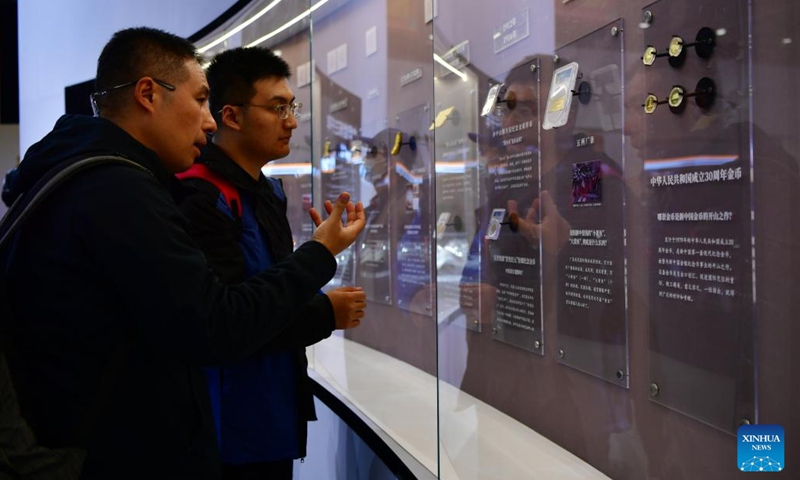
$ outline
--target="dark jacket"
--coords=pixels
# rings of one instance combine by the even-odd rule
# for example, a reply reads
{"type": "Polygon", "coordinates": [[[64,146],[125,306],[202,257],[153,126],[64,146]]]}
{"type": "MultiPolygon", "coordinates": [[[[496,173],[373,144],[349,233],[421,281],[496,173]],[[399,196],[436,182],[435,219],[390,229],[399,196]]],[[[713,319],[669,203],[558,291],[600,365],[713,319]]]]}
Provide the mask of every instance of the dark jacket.
{"type": "MultiPolygon", "coordinates": [[[[239,464],[282,460],[306,456],[307,421],[316,419],[308,377],[305,347],[328,337],[335,328],[334,312],[327,296],[319,294],[295,314],[299,324],[310,324],[315,327],[299,331],[289,329],[274,341],[262,355],[228,367],[208,371],[213,405],[221,408],[221,431],[222,458],[224,463],[239,464]],[[302,322],[313,318],[316,322],[302,322]]],[[[187,192],[179,206],[190,221],[189,232],[205,253],[210,266],[219,272],[223,282],[235,284],[286,257],[293,249],[291,228],[286,217],[286,197],[278,180],[261,176],[257,182],[215,145],[211,144],[205,148],[199,161],[229,182],[239,193],[242,212],[240,217],[234,214],[216,187],[204,179],[183,179],[187,192]]]]}
{"type": "Polygon", "coordinates": [[[336,262],[327,249],[317,242],[307,242],[283,262],[239,285],[227,286],[208,267],[205,256],[186,232],[186,221],[172,197],[180,193],[180,185],[154,153],[106,119],[65,115],[45,138],[30,148],[15,175],[7,179],[8,201],[29,188],[50,166],[74,157],[103,153],[120,154],[146,167],[150,173],[126,166],[105,166],[81,173],[49,198],[18,234],[7,272],[8,292],[13,313],[11,322],[17,354],[8,359],[24,412],[42,444],[53,447],[72,445],[90,419],[95,419],[82,478],[89,479],[215,479],[221,474],[205,378],[200,367],[237,361],[263,348],[297,318],[292,314],[308,302],[335,272],[336,262]],[[111,379],[108,398],[97,403],[99,383],[105,375],[111,379]],[[109,376],[111,360],[129,343],[132,347],[109,376]]]}

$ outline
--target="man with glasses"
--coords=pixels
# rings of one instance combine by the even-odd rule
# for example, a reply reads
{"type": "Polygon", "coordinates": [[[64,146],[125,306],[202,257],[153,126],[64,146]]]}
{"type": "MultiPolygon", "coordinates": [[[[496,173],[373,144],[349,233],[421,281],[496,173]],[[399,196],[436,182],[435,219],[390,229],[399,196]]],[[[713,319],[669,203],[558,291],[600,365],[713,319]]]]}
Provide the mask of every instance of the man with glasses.
{"type": "MultiPolygon", "coordinates": [[[[263,175],[262,166],[290,154],[290,142],[300,108],[289,85],[290,69],[286,62],[266,48],[253,47],[228,50],[217,55],[206,71],[211,91],[210,102],[219,127],[194,167],[180,177],[189,192],[180,206],[190,223],[189,232],[204,251],[212,268],[219,272],[223,283],[236,284],[289,255],[293,249],[292,233],[286,216],[287,200],[280,181],[263,175]],[[220,179],[238,192],[238,206],[226,201],[219,185],[220,179]],[[210,179],[204,171],[216,176],[216,180],[210,179]]],[[[279,336],[268,351],[224,368],[207,369],[210,391],[219,430],[224,480],[261,479],[281,480],[292,478],[293,459],[305,457],[307,421],[316,419],[308,377],[305,347],[329,336],[333,330],[357,326],[364,314],[365,294],[360,288],[342,287],[317,296],[292,315],[315,327],[279,336]]]]}
{"type": "Polygon", "coordinates": [[[208,108],[209,87],[193,46],[181,37],[147,27],[118,31],[104,47],[97,64],[97,92],[92,98],[98,117],[64,115],[51,132],[28,150],[20,166],[5,179],[4,200],[11,203],[57,165],[99,154],[127,157],[129,164],[113,163],[85,170],[61,185],[29,218],[2,259],[6,299],[12,315],[2,315],[3,335],[12,334],[14,348],[8,352],[8,362],[24,415],[43,447],[85,447],[86,455],[81,479],[218,479],[222,473],[206,379],[201,367],[234,362],[268,348],[278,335],[316,328],[324,319],[295,316],[333,276],[336,268],[335,255],[352,243],[364,225],[363,206],[350,204],[348,194],[342,194],[334,205],[325,203],[330,217],[322,223],[319,213],[311,211],[317,227],[311,240],[262,273],[234,286],[226,284],[209,268],[205,256],[186,231],[187,222],[175,203],[182,190],[173,174],[189,168],[217,126],[208,108]]]}

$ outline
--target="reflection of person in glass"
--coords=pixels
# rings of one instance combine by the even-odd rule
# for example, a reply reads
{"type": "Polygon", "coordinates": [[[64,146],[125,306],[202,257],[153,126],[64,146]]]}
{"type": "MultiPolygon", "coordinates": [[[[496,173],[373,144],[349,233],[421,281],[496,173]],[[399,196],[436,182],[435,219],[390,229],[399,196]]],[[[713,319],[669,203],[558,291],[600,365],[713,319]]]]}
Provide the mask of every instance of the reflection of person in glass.
{"type": "Polygon", "coordinates": [[[374,191],[365,208],[367,224],[359,239],[355,243],[358,249],[358,282],[364,289],[369,300],[387,304],[395,304],[403,309],[429,313],[430,301],[417,301],[423,284],[429,293],[430,278],[427,235],[423,233],[427,220],[423,220],[423,215],[427,216],[420,204],[422,192],[420,183],[424,179],[413,171],[416,152],[407,147],[402,148],[398,155],[390,155],[386,140],[395,138],[396,129],[387,129],[362,143],[370,145],[362,155],[363,161],[360,167],[360,175],[365,186],[362,191],[374,191]],[[396,262],[392,258],[392,251],[396,256],[396,262]]]}
{"type": "MultiPolygon", "coordinates": [[[[480,157],[485,166],[482,176],[484,186],[478,190],[485,193],[475,214],[478,227],[471,244],[460,285],[460,305],[470,326],[496,327],[486,338],[496,335],[498,324],[503,330],[507,325],[497,323],[498,296],[505,295],[516,287],[529,288],[536,293],[526,293],[526,310],[539,310],[539,253],[554,257],[568,241],[570,227],[557,208],[550,193],[542,190],[537,196],[538,179],[534,177],[538,169],[538,115],[536,83],[531,81],[529,65],[531,59],[526,59],[506,77],[506,95],[514,95],[515,103],[512,110],[506,102],[501,108],[500,114],[487,118],[487,127],[482,134],[471,136],[479,142],[480,157]],[[508,275],[509,264],[494,260],[507,257],[527,259],[535,263],[525,267],[523,276],[508,275]],[[488,240],[492,211],[498,208],[505,209],[507,214],[495,240],[488,240]],[[515,188],[509,178],[519,175],[514,169],[524,172],[528,167],[533,174],[522,186],[515,188]],[[519,134],[508,136],[495,134],[529,124],[529,128],[523,131],[521,141],[517,140],[519,134]],[[516,231],[511,230],[512,221],[516,231]]],[[[485,385],[477,386],[490,378],[477,355],[481,335],[467,334],[469,352],[461,387],[466,391],[487,390],[485,385]]],[[[510,330],[507,338],[513,343],[517,337],[531,344],[525,348],[534,349],[532,336],[542,333],[529,330],[520,331],[520,336],[510,330]]],[[[532,324],[542,328],[538,312],[526,318],[532,324]]]]}
{"type": "MultiPolygon", "coordinates": [[[[471,434],[448,453],[464,471],[481,471],[483,458],[481,440],[484,427],[489,429],[480,415],[473,421],[471,410],[475,397],[526,423],[531,404],[549,412],[557,403],[560,410],[577,415],[577,408],[569,409],[570,401],[562,396],[564,380],[535,358],[536,340],[541,338],[540,260],[542,256],[555,257],[568,240],[570,227],[559,211],[550,192],[539,189],[539,125],[537,81],[530,68],[533,58],[527,58],[514,67],[505,79],[506,97],[513,94],[513,108],[506,102],[499,103],[499,112],[485,118],[479,132],[468,136],[479,146],[480,183],[475,212],[475,229],[461,276],[459,303],[469,328],[464,332],[467,350],[463,373],[454,368],[452,380],[459,389],[452,412],[443,412],[446,421],[469,422],[471,434]],[[506,210],[494,235],[491,231],[493,211],[506,210]],[[535,391],[535,398],[530,398],[532,384],[535,391]],[[520,401],[530,406],[520,408],[520,401]],[[498,321],[498,314],[503,315],[502,322],[498,321]],[[504,322],[518,322],[514,326],[504,322]]],[[[460,355],[461,341],[459,333],[447,331],[442,334],[447,346],[453,345],[453,352],[445,351],[443,355],[460,355]]]]}
{"type": "Polygon", "coordinates": [[[366,201],[365,213],[366,219],[366,226],[359,238],[355,243],[357,251],[357,272],[358,284],[364,289],[368,300],[389,304],[391,300],[390,290],[391,286],[390,267],[389,211],[388,198],[389,193],[387,151],[384,143],[379,146],[370,146],[372,140],[358,141],[363,146],[360,155],[359,173],[362,185],[362,192],[371,192],[363,197],[366,201]]]}
{"type": "MultiPolygon", "coordinates": [[[[535,134],[512,139],[496,133],[508,127],[524,125],[528,122],[538,122],[538,101],[535,83],[530,81],[530,70],[523,72],[529,61],[524,61],[506,79],[505,96],[514,98],[513,107],[505,102],[495,117],[487,117],[487,133],[471,136],[479,142],[480,156],[485,165],[484,187],[479,190],[487,193],[476,213],[479,229],[473,238],[461,285],[461,305],[472,325],[476,320],[484,325],[491,324],[495,313],[496,285],[500,280],[497,270],[499,266],[491,264],[492,255],[514,255],[539,256],[530,247],[541,248],[544,254],[555,255],[568,240],[569,226],[557,209],[549,192],[543,191],[536,196],[537,179],[531,177],[524,180],[524,185],[509,178],[520,176],[518,172],[535,171],[538,160],[538,140],[535,134]],[[497,240],[487,240],[492,223],[490,218],[492,209],[506,208],[506,225],[501,225],[497,240]],[[510,229],[512,223],[516,233],[510,229]]],[[[539,126],[533,123],[526,131],[535,133],[539,126]]]]}

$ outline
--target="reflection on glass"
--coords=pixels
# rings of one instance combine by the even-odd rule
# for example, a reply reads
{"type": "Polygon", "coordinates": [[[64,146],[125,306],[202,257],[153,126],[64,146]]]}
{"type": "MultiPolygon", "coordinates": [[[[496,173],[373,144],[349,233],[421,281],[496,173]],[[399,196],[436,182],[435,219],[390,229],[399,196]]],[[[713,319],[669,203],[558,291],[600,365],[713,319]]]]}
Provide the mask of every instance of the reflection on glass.
{"type": "Polygon", "coordinates": [[[283,179],[296,246],[312,237],[307,211],[346,189],[364,203],[368,224],[353,246],[337,258],[338,268],[331,285],[357,284],[368,294],[368,317],[359,328],[332,337],[314,349],[314,368],[434,475],[450,479],[521,478],[718,478],[730,469],[731,436],[741,422],[790,422],[794,359],[787,353],[796,342],[798,246],[798,143],[796,94],[800,42],[796,37],[797,3],[790,0],[658,0],[638,7],[622,0],[545,2],[537,6],[523,0],[400,2],[381,0],[315,0],[297,3],[263,0],[200,42],[208,56],[224,48],[259,43],[280,50],[295,72],[297,101],[305,105],[292,141],[292,156],[264,170],[283,179]],[[703,447],[703,465],[673,461],[694,455],[703,447]]]}

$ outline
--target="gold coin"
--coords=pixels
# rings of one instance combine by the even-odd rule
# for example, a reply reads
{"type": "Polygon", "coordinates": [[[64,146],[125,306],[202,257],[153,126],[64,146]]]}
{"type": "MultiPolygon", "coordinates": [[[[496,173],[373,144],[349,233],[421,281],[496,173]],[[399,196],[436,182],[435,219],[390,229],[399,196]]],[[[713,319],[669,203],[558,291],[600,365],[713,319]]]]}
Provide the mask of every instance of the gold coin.
{"type": "Polygon", "coordinates": [[[683,43],[684,43],[682,38],[678,36],[674,36],[671,40],[669,46],[669,55],[672,57],[679,57],[683,49],[683,43]]]}
{"type": "Polygon", "coordinates": [[[654,113],[656,111],[657,105],[658,100],[656,96],[652,94],[648,94],[643,105],[645,113],[650,114],[654,113]]]}
{"type": "Polygon", "coordinates": [[[668,101],[669,106],[676,107],[680,106],[684,98],[684,91],[683,87],[679,86],[674,86],[671,90],[669,94],[668,101]]]}
{"type": "Polygon", "coordinates": [[[648,46],[645,50],[642,59],[643,64],[647,66],[651,66],[655,62],[657,53],[656,48],[652,46],[648,46]]]}
{"type": "Polygon", "coordinates": [[[395,138],[394,143],[390,152],[391,155],[395,155],[399,154],[401,148],[403,136],[401,132],[397,132],[395,136],[395,138]]]}

